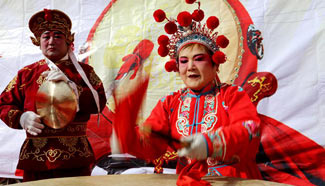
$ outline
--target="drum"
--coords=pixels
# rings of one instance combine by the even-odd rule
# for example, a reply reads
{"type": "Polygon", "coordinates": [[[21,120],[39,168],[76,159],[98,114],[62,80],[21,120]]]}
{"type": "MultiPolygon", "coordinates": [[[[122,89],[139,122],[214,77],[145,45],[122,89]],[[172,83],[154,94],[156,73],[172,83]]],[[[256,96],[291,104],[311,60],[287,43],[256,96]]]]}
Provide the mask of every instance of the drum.
{"type": "MultiPolygon", "coordinates": [[[[107,185],[112,186],[175,186],[178,175],[172,174],[131,174],[127,175],[116,175],[94,176],[74,177],[62,178],[58,178],[35,181],[28,182],[16,184],[11,185],[24,186],[51,186],[66,185],[73,186],[71,185],[80,186],[103,186],[107,185]]],[[[285,186],[286,184],[272,182],[260,180],[251,180],[238,178],[222,177],[204,177],[204,179],[210,182],[212,186],[226,185],[249,186],[285,186]]]]}

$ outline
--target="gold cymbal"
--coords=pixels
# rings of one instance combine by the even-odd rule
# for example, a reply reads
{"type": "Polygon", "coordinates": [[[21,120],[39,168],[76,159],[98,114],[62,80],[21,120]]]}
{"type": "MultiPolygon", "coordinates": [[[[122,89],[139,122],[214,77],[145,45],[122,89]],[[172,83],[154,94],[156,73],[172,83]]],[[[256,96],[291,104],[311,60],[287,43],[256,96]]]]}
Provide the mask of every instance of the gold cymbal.
{"type": "Polygon", "coordinates": [[[77,98],[73,91],[68,84],[63,81],[54,82],[52,81],[45,81],[40,87],[35,97],[36,108],[37,112],[42,118],[42,122],[48,126],[52,128],[57,129],[64,127],[74,119],[77,109],[77,98]]]}

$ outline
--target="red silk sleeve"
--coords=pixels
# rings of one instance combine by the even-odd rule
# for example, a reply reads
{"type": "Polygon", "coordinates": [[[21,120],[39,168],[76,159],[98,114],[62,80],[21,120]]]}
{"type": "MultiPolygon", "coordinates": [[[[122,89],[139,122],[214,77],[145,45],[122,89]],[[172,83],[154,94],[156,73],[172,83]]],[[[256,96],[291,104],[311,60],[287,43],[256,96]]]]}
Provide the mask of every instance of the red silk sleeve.
{"type": "Polygon", "coordinates": [[[14,77],[14,78],[7,86],[0,96],[0,117],[2,121],[10,127],[12,128],[19,129],[23,129],[20,125],[20,117],[24,110],[24,98],[21,92],[20,91],[22,85],[20,79],[22,78],[18,75],[14,77]]]}
{"type": "MultiPolygon", "coordinates": [[[[116,108],[114,125],[114,129],[119,140],[121,149],[124,153],[128,153],[133,155],[139,158],[149,160],[153,160],[159,157],[165,152],[167,147],[165,141],[161,136],[157,135],[159,131],[153,132],[146,132],[140,131],[138,126],[136,122],[138,113],[140,109],[144,95],[146,91],[148,83],[148,79],[144,82],[140,83],[136,90],[124,98],[120,100],[116,100],[116,108]]],[[[146,121],[143,128],[150,127],[149,130],[151,129],[155,130],[158,128],[150,126],[157,126],[165,121],[161,118],[164,118],[162,109],[160,104],[158,103],[154,109],[152,113],[146,121]]]]}

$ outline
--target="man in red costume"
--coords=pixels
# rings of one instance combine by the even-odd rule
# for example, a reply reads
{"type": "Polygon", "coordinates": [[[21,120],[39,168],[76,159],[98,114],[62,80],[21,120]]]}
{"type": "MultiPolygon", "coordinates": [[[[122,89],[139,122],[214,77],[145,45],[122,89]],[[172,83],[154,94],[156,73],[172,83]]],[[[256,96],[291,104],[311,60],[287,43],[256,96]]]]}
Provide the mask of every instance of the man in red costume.
{"type": "Polygon", "coordinates": [[[92,114],[99,113],[105,107],[106,99],[103,85],[91,66],[77,62],[75,57],[71,49],[74,41],[74,34],[71,33],[71,20],[66,14],[58,10],[49,10],[45,9],[32,16],[29,22],[29,27],[35,37],[31,37],[33,44],[39,46],[45,58],[21,69],[16,76],[8,85],[0,96],[0,118],[11,128],[26,130],[27,136],[21,149],[17,169],[24,169],[23,181],[28,181],[51,178],[73,176],[83,176],[90,175],[94,161],[94,157],[92,149],[87,139],[86,134],[87,122],[92,114]],[[43,119],[37,112],[35,95],[36,95],[41,85],[48,81],[58,82],[63,81],[72,88],[77,100],[77,106],[76,113],[72,121],[62,128],[56,129],[50,127],[44,124],[43,119]]]}

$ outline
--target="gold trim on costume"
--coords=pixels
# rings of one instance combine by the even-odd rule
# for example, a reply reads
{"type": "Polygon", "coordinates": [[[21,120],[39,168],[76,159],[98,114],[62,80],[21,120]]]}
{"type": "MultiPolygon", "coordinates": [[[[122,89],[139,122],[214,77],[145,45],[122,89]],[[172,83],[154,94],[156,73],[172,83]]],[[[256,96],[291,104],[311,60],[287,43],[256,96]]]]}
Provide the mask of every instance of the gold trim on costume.
{"type": "Polygon", "coordinates": [[[52,163],[56,161],[70,160],[71,158],[80,157],[90,157],[92,154],[90,147],[87,141],[87,136],[69,137],[65,137],[61,136],[61,137],[52,138],[50,145],[56,144],[57,143],[59,147],[61,145],[67,146],[64,148],[46,147],[49,143],[49,138],[37,138],[35,137],[31,138],[27,138],[23,146],[19,159],[22,160],[35,160],[41,162],[48,161],[52,163]],[[28,146],[32,146],[32,150],[27,153],[28,146]]]}
{"type": "Polygon", "coordinates": [[[39,88],[45,81],[45,76],[44,78],[41,74],[38,79],[37,78],[36,82],[38,85],[39,88]]]}
{"type": "Polygon", "coordinates": [[[93,70],[91,70],[90,75],[90,79],[89,79],[91,84],[96,86],[100,85],[101,81],[100,79],[93,70]]]}
{"type": "Polygon", "coordinates": [[[17,113],[20,113],[22,111],[18,110],[9,110],[8,115],[10,126],[14,126],[14,120],[16,117],[17,113]]]}
{"type": "Polygon", "coordinates": [[[256,77],[252,80],[249,80],[247,83],[251,84],[252,87],[254,87],[258,85],[259,85],[258,90],[252,95],[255,96],[251,98],[251,101],[254,102],[258,100],[260,92],[266,92],[270,90],[271,90],[272,87],[270,83],[264,83],[264,82],[266,78],[265,76],[261,77],[256,77]]]}
{"type": "Polygon", "coordinates": [[[15,86],[17,83],[17,75],[9,82],[8,86],[7,86],[5,91],[8,92],[12,90],[15,86]]]}

